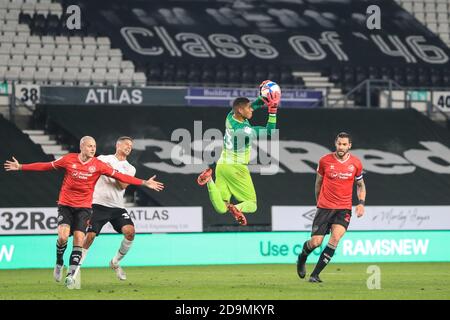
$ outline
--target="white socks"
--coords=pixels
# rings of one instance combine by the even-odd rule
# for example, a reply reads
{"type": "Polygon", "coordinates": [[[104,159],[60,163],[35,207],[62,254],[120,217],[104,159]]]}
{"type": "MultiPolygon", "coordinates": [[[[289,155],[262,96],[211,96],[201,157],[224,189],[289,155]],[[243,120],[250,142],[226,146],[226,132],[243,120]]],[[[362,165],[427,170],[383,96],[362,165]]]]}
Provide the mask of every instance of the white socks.
{"type": "Polygon", "coordinates": [[[124,238],[121,243],[121,245],[118,251],[112,260],[113,264],[118,264],[122,258],[126,255],[132,245],[133,241],[128,240],[125,238],[124,238]]]}

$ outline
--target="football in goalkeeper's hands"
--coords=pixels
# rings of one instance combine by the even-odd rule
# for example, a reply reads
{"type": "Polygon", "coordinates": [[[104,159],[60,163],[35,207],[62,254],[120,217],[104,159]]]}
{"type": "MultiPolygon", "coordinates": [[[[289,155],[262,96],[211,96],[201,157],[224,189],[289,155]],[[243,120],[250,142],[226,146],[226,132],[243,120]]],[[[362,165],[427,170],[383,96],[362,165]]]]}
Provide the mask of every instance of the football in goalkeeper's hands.
{"type": "Polygon", "coordinates": [[[259,86],[260,96],[267,98],[265,97],[267,97],[269,93],[278,92],[279,92],[281,96],[281,90],[280,86],[276,83],[270,80],[265,80],[265,81],[261,83],[260,88],[259,86]]]}

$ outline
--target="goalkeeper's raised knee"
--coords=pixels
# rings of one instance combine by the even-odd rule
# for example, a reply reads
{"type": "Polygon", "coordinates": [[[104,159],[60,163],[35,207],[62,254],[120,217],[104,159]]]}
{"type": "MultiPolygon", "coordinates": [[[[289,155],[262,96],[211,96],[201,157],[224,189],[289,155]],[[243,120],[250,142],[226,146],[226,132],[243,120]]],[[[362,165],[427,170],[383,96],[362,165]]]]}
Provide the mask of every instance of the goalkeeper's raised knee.
{"type": "Polygon", "coordinates": [[[255,201],[245,201],[236,205],[236,206],[241,212],[246,213],[252,213],[256,212],[257,208],[257,202],[255,201]]]}

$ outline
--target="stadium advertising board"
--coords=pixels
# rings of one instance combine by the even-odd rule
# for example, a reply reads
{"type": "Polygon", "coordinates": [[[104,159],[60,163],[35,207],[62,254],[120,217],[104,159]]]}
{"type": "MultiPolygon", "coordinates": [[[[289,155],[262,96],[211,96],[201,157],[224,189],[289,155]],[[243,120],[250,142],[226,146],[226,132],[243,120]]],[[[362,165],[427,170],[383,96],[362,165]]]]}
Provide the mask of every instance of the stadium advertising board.
{"type": "MultiPolygon", "coordinates": [[[[136,233],[182,232],[203,232],[203,216],[201,207],[132,207],[127,210],[135,225],[136,233]]],[[[43,207],[41,208],[0,208],[0,235],[16,235],[49,234],[55,234],[57,227],[57,208],[53,207],[43,207]]],[[[109,223],[102,228],[102,233],[116,233],[109,223]]]]}
{"type": "Polygon", "coordinates": [[[181,106],[185,105],[184,97],[186,93],[186,88],[162,88],[140,87],[129,87],[109,86],[97,87],[95,86],[85,87],[40,86],[40,92],[39,103],[46,105],[126,105],[149,106],[162,105],[169,106],[174,105],[181,106]]]}
{"type": "MultiPolygon", "coordinates": [[[[294,264],[303,244],[310,236],[309,232],[228,232],[224,233],[189,233],[167,234],[141,234],[136,236],[132,249],[123,261],[122,266],[190,265],[231,264],[254,264],[285,263],[294,264]]],[[[349,231],[342,239],[333,258],[333,263],[372,262],[425,262],[450,261],[450,231],[386,231],[382,232],[366,231],[349,231]]],[[[55,236],[0,236],[0,269],[31,268],[52,268],[54,264],[54,250],[55,236]]],[[[90,249],[88,257],[82,265],[86,267],[107,267],[108,258],[114,255],[123,235],[100,235],[90,249]]],[[[316,262],[322,248],[316,248],[310,259],[316,262]]],[[[70,255],[70,250],[66,250],[66,256],[70,255]]],[[[326,238],[324,244],[328,243],[326,238]]]]}
{"type": "MultiPolygon", "coordinates": [[[[216,88],[194,87],[189,87],[185,98],[188,106],[213,106],[230,107],[232,102],[235,98],[244,96],[254,100],[258,95],[258,90],[254,88],[216,88]]],[[[319,106],[322,99],[322,91],[308,90],[282,89],[283,98],[281,102],[281,107],[312,107],[319,106]]]]}
{"type": "MultiPolygon", "coordinates": [[[[349,229],[354,231],[369,230],[450,230],[450,206],[365,206],[365,215],[361,218],[356,218],[354,207],[349,229]]],[[[277,231],[311,231],[312,224],[316,211],[316,207],[312,206],[272,206],[272,230],[277,231]]]]}
{"type": "MultiPolygon", "coordinates": [[[[39,103],[47,105],[132,105],[145,106],[170,105],[183,106],[187,105],[192,106],[214,106],[229,107],[233,99],[240,96],[246,96],[252,99],[257,97],[258,93],[257,89],[253,88],[216,88],[198,87],[180,88],[122,87],[63,87],[27,85],[16,85],[16,98],[23,103],[29,105],[39,103]]],[[[305,90],[283,89],[283,96],[282,107],[311,107],[319,105],[323,97],[322,91],[310,90],[305,90]]]]}

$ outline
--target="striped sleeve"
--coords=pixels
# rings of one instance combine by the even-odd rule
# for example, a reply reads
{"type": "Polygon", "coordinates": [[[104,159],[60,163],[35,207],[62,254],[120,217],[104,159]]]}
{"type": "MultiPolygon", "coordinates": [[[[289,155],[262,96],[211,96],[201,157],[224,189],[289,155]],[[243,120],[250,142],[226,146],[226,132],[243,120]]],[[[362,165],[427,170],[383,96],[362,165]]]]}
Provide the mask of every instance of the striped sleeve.
{"type": "Polygon", "coordinates": [[[358,161],[356,165],[356,169],[355,180],[358,181],[362,179],[363,179],[363,170],[362,165],[360,161],[358,161]]]}

